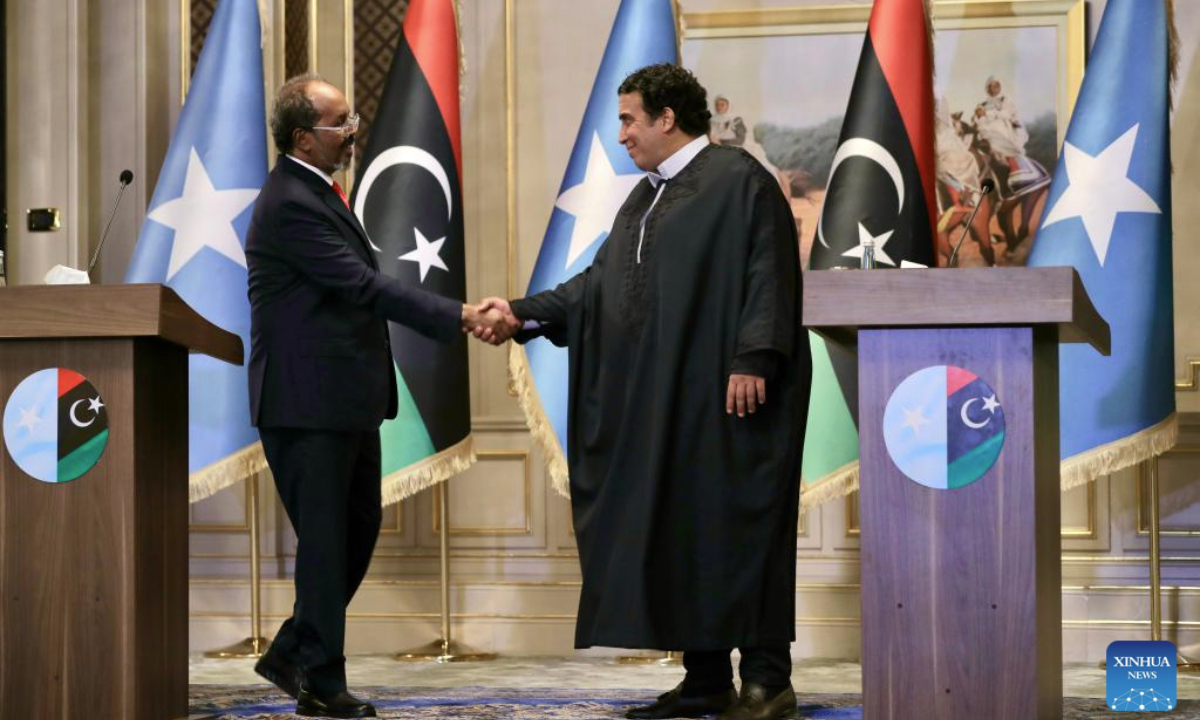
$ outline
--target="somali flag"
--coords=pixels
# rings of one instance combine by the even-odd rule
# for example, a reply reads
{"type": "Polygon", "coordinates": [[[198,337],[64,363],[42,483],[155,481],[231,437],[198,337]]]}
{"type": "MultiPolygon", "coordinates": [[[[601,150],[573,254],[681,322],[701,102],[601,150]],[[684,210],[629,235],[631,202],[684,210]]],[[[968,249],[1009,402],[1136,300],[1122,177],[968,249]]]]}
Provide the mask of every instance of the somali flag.
{"type": "Polygon", "coordinates": [[[1111,356],[1105,358],[1088,346],[1072,344],[1060,347],[1060,408],[1064,490],[1159,454],[1172,447],[1176,438],[1174,380],[1171,195],[1169,125],[1168,14],[1163,0],[1109,0],[1053,181],[1045,215],[1029,259],[1030,266],[1072,266],[1079,272],[1090,298],[1112,329],[1111,356]]]}
{"type": "MultiPolygon", "coordinates": [[[[267,175],[266,141],[260,19],[256,0],[219,0],[176,130],[171,140],[125,280],[130,283],[161,283],[173,289],[185,302],[211,322],[241,337],[244,347],[249,348],[249,310],[244,242],[254,201],[267,175]]],[[[257,433],[250,423],[246,369],[195,354],[189,358],[189,469],[193,502],[265,468],[257,433]]]]}
{"type": "MultiPolygon", "coordinates": [[[[653,64],[677,61],[676,24],[671,0],[622,0],[592,89],[527,292],[528,296],[554,287],[588,267],[609,231],[622,204],[645,173],[638,169],[618,141],[618,88],[623,79],[634,70],[653,64]]],[[[513,347],[510,365],[530,427],[546,455],[554,487],[566,496],[569,478],[564,453],[568,405],[568,354],[566,348],[556,348],[543,338],[513,347]]]]}

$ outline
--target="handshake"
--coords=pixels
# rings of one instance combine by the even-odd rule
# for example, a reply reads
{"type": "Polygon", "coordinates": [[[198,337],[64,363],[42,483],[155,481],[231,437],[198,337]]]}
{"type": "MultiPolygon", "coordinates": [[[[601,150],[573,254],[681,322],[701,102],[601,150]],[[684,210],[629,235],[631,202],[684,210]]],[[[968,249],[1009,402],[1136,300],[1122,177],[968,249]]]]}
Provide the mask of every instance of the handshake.
{"type": "Polygon", "coordinates": [[[463,304],[461,321],[462,331],[492,345],[499,346],[513,337],[523,326],[522,321],[515,317],[507,300],[490,296],[477,305],[463,304]]]}

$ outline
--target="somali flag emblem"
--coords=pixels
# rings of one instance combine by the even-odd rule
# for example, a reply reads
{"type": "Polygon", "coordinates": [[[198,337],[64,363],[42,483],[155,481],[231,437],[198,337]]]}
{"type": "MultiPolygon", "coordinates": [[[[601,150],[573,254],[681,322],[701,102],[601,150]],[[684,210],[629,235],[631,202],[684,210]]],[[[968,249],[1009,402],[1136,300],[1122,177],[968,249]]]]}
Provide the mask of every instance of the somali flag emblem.
{"type": "Polygon", "coordinates": [[[62,367],[39,370],[25,378],[16,388],[7,402],[3,418],[3,435],[6,448],[18,466],[26,473],[38,480],[49,483],[62,483],[74,480],[93,468],[103,454],[109,435],[107,413],[101,395],[87,379],[77,372],[62,367]]]}
{"type": "Polygon", "coordinates": [[[897,467],[909,478],[926,487],[943,490],[963,487],[977,481],[993,466],[1003,447],[1005,436],[1005,421],[1002,407],[991,387],[974,373],[960,367],[940,365],[925,368],[908,376],[893,391],[884,411],[883,432],[888,454],[897,467]]]}

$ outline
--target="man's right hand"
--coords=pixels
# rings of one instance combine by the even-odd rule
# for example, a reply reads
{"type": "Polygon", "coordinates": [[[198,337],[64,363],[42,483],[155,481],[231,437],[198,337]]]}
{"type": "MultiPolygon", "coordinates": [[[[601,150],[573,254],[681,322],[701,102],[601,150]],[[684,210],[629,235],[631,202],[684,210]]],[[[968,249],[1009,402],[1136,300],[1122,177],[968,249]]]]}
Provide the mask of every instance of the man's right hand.
{"type": "Polygon", "coordinates": [[[501,298],[487,298],[479,306],[463,304],[462,319],[463,332],[473,334],[476,338],[493,345],[499,345],[510,339],[522,328],[522,323],[513,316],[509,303],[501,298]]]}

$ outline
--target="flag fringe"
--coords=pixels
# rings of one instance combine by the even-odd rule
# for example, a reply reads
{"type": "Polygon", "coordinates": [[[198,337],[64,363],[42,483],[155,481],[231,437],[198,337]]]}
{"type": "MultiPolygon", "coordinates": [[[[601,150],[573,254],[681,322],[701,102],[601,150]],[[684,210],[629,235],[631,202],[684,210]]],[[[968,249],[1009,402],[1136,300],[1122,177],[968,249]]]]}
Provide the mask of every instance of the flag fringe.
{"type": "Polygon", "coordinates": [[[240,482],[252,475],[260,473],[267,469],[267,464],[261,443],[257,442],[189,475],[189,503],[196,503],[209,497],[224,489],[240,482]]]}
{"type": "Polygon", "coordinates": [[[1061,463],[1061,488],[1063,492],[1085,485],[1100,476],[1109,474],[1162,454],[1175,446],[1178,436],[1178,416],[1174,413],[1156,425],[1129,436],[1066,459],[1061,463]]]}
{"type": "Polygon", "coordinates": [[[523,347],[516,343],[511,343],[508,368],[510,388],[515,391],[521,407],[524,412],[529,430],[544,454],[553,489],[564,498],[570,498],[569,470],[561,446],[539,398],[532,377],[527,358],[523,347]]]}
{"type": "Polygon", "coordinates": [[[422,491],[447,480],[451,477],[468,469],[477,461],[473,445],[473,437],[469,435],[460,442],[442,451],[383,477],[382,482],[382,503],[384,507],[397,503],[422,491]]]}
{"type": "Polygon", "coordinates": [[[845,465],[802,488],[801,497],[801,510],[808,510],[824,503],[844,497],[859,489],[859,461],[855,460],[845,465]]]}

